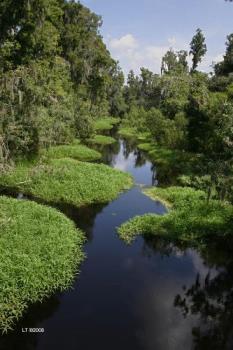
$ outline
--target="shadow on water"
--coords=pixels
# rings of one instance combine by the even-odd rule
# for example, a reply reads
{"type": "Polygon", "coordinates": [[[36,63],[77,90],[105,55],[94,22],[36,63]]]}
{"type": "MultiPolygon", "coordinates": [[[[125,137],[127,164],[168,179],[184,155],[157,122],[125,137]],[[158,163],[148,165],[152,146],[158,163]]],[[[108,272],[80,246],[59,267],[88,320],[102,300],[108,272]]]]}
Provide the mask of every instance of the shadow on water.
{"type": "MultiPolygon", "coordinates": [[[[81,273],[69,291],[58,294],[40,304],[32,305],[14,331],[0,340],[0,350],[11,349],[28,350],[67,349],[136,350],[143,349],[147,350],[232,349],[233,272],[233,262],[232,251],[218,245],[218,250],[211,247],[199,250],[176,246],[163,240],[149,237],[138,237],[132,245],[128,246],[118,238],[116,227],[133,216],[148,213],[165,214],[166,210],[161,203],[153,201],[142,193],[141,186],[150,186],[157,183],[156,168],[135,147],[120,140],[115,146],[107,146],[103,152],[105,162],[114,167],[131,173],[135,180],[136,185],[130,190],[121,194],[114,202],[101,206],[92,206],[80,209],[62,204],[54,205],[75,221],[77,226],[82,228],[90,239],[85,246],[87,257],[81,268],[81,273]],[[36,327],[45,329],[44,334],[25,334],[21,332],[22,327],[36,327]]],[[[233,246],[228,242],[228,247],[233,246]]]]}

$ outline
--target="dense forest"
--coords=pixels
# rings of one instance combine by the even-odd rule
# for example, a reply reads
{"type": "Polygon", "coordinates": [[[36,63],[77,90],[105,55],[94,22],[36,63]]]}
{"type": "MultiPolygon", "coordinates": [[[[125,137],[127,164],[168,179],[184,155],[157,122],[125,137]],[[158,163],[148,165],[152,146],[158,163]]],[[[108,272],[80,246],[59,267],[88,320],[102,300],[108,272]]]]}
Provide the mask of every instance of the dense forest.
{"type": "Polygon", "coordinates": [[[193,185],[198,183],[206,188],[215,187],[219,198],[223,199],[232,195],[233,127],[233,34],[229,35],[226,42],[226,51],[223,61],[214,65],[214,73],[208,74],[197,71],[198,66],[207,50],[204,36],[199,28],[190,44],[190,54],[192,58],[192,66],[189,70],[187,59],[189,53],[185,51],[174,52],[171,48],[162,59],[161,75],[157,75],[145,68],[141,68],[141,75],[136,77],[132,71],[128,75],[127,85],[124,89],[124,94],[127,110],[125,117],[131,126],[135,125],[139,131],[150,131],[155,142],[163,147],[191,152],[199,155],[199,178],[193,179],[193,185]]]}
{"type": "Polygon", "coordinates": [[[123,103],[121,92],[123,81],[123,76],[116,62],[112,59],[103,42],[99,32],[101,24],[101,18],[79,3],[72,1],[26,0],[24,1],[1,1],[0,8],[0,80],[1,84],[0,113],[0,158],[2,164],[17,156],[28,155],[37,153],[39,149],[50,145],[70,143],[76,137],[87,137],[91,132],[91,127],[93,119],[110,114],[117,114],[123,103]]]}
{"type": "Polygon", "coordinates": [[[14,157],[35,155],[42,148],[57,144],[71,143],[77,136],[84,139],[93,134],[93,121],[101,117],[113,116],[121,118],[125,124],[137,127],[138,131],[150,131],[154,139],[160,146],[194,152],[200,155],[199,178],[192,181],[208,188],[215,186],[219,197],[224,198],[231,196],[232,181],[233,137],[233,33],[227,37],[226,50],[223,61],[213,65],[214,74],[207,74],[198,71],[198,65],[207,51],[203,33],[199,28],[190,43],[190,53],[183,50],[176,52],[171,48],[162,59],[161,76],[141,67],[141,76],[135,76],[131,70],[124,86],[124,76],[117,62],[112,59],[100,35],[101,18],[79,3],[54,0],[24,1],[3,1],[0,6],[0,24],[1,28],[0,41],[1,96],[0,103],[0,156],[2,170],[14,157]],[[188,55],[192,56],[192,67],[188,66],[188,55]]]}
{"type": "MultiPolygon", "coordinates": [[[[102,19],[79,2],[63,0],[1,0],[0,7],[0,234],[0,330],[7,333],[31,305],[58,291],[64,291],[74,280],[85,257],[83,245],[94,225],[94,217],[114,199],[127,215],[117,216],[114,209],[103,211],[103,227],[117,235],[127,243],[131,243],[137,234],[145,234],[145,245],[154,246],[162,250],[164,243],[152,242],[153,238],[162,238],[182,250],[192,246],[198,254],[207,255],[205,249],[210,242],[218,244],[223,236],[232,256],[233,184],[233,34],[227,35],[225,52],[221,62],[213,62],[211,73],[201,72],[199,66],[208,51],[204,32],[198,28],[190,40],[190,50],[176,51],[171,47],[162,58],[160,73],[155,73],[142,66],[138,75],[131,70],[126,78],[117,61],[112,58],[101,36],[102,19]],[[134,175],[132,170],[146,165],[144,169],[152,178],[152,187],[143,177],[142,184],[134,175]],[[126,201],[120,202],[119,193],[126,191],[126,201]],[[117,155],[124,166],[115,166],[117,155]],[[89,221],[78,225],[82,219],[89,221]],[[156,211],[153,202],[157,201],[156,211]]],[[[114,237],[108,246],[109,276],[116,267],[114,259],[119,248],[114,237]]],[[[103,270],[107,265],[102,256],[103,241],[98,246],[94,268],[101,261],[103,270]]],[[[185,309],[186,302],[177,296],[175,305],[185,309]]],[[[121,284],[125,271],[116,276],[120,282],[110,284],[114,287],[121,284]]],[[[107,286],[104,280],[104,287],[100,285],[100,295],[107,286]]]]}

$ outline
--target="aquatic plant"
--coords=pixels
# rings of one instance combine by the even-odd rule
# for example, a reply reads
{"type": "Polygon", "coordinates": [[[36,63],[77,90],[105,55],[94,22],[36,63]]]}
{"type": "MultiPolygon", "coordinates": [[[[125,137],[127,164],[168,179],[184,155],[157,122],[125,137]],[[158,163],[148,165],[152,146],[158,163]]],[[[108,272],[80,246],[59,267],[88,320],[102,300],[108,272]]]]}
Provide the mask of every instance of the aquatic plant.
{"type": "Polygon", "coordinates": [[[69,287],[75,276],[79,270],[80,264],[84,258],[82,248],[84,241],[84,236],[80,230],[76,229],[74,224],[60,212],[54,209],[29,201],[22,201],[5,197],[0,197],[0,229],[1,233],[0,238],[0,331],[5,332],[12,328],[15,322],[19,319],[30,304],[35,302],[40,301],[49,296],[55,291],[62,291],[69,287]]]}
{"type": "Polygon", "coordinates": [[[136,140],[138,132],[136,128],[127,127],[121,126],[118,131],[118,133],[121,137],[126,138],[135,138],[136,140]]]}
{"type": "Polygon", "coordinates": [[[144,189],[144,193],[154,200],[159,200],[171,209],[164,216],[160,216],[152,214],[148,214],[136,217],[123,224],[118,230],[120,237],[129,243],[139,234],[154,235],[160,236],[174,241],[175,240],[185,241],[193,243],[199,243],[207,239],[211,239],[215,237],[224,237],[233,233],[233,206],[228,203],[224,203],[217,200],[211,200],[207,202],[205,192],[196,190],[188,187],[170,187],[165,189],[159,188],[144,189]]]}
{"type": "Polygon", "coordinates": [[[68,158],[64,159],[51,159],[46,164],[42,163],[35,166],[31,166],[19,165],[14,169],[0,176],[0,185],[9,188],[13,188],[26,194],[31,195],[49,202],[63,202],[79,206],[94,203],[105,203],[116,198],[120,191],[130,188],[132,184],[132,177],[128,174],[112,168],[106,165],[81,162],[68,158]]]}
{"type": "Polygon", "coordinates": [[[98,152],[84,145],[79,144],[78,141],[73,144],[69,145],[63,145],[51,147],[46,151],[42,152],[42,153],[45,157],[52,158],[71,158],[76,159],[82,161],[95,161],[101,159],[101,153],[98,152]]]}
{"type": "Polygon", "coordinates": [[[92,136],[94,137],[88,140],[88,142],[92,144],[101,145],[110,145],[116,142],[116,139],[113,138],[109,136],[99,135],[94,135],[96,136],[92,136]]]}
{"type": "Polygon", "coordinates": [[[114,126],[120,122],[119,118],[107,117],[105,118],[101,118],[95,121],[94,124],[94,130],[98,132],[98,131],[111,130],[114,126]]]}

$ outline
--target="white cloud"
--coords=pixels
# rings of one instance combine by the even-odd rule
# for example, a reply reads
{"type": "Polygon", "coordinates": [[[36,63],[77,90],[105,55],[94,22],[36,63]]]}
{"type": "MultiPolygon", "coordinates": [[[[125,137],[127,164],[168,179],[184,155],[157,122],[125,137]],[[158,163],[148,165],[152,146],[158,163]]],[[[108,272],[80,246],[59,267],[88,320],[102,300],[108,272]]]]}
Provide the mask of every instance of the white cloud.
{"type": "Polygon", "coordinates": [[[176,45],[177,41],[175,37],[172,37],[168,39],[168,43],[173,47],[176,45]]]}
{"type": "Polygon", "coordinates": [[[137,48],[138,47],[138,43],[137,41],[132,34],[127,34],[118,39],[110,39],[109,44],[110,48],[121,51],[128,50],[133,50],[137,48]]]}
{"type": "Polygon", "coordinates": [[[161,60],[163,56],[170,47],[168,44],[164,46],[159,46],[143,45],[139,40],[129,33],[119,38],[107,38],[107,44],[111,52],[113,57],[118,60],[124,71],[126,75],[131,68],[139,74],[140,67],[146,67],[154,71],[160,71],[161,60]]]}
{"type": "MultiPolygon", "coordinates": [[[[160,72],[162,58],[167,51],[172,47],[174,51],[185,50],[189,51],[189,45],[187,41],[183,39],[172,36],[167,39],[162,45],[147,45],[137,38],[131,33],[128,33],[119,38],[114,38],[108,37],[106,41],[110,51],[113,57],[120,62],[120,64],[126,76],[128,74],[129,70],[133,69],[136,73],[136,74],[140,73],[140,68],[143,67],[147,68],[156,73],[160,72]]],[[[198,68],[202,71],[208,72],[211,70],[211,66],[213,62],[217,62],[222,59],[222,55],[213,55],[207,54],[198,68]]],[[[188,58],[189,65],[191,66],[192,61],[190,55],[188,58]]]]}

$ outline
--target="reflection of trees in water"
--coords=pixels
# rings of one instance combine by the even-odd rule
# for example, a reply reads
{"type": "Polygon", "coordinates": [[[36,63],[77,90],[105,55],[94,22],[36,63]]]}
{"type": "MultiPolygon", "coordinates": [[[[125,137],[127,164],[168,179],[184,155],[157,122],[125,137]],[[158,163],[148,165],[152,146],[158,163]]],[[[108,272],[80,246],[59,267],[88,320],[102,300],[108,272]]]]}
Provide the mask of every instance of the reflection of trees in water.
{"type": "Polygon", "coordinates": [[[102,162],[105,164],[110,165],[114,165],[115,163],[115,159],[118,154],[120,151],[120,143],[118,142],[116,142],[110,145],[103,146],[98,149],[98,151],[102,153],[102,162]]]}
{"type": "Polygon", "coordinates": [[[174,302],[175,306],[180,308],[184,316],[195,315],[200,319],[200,326],[193,328],[194,348],[204,350],[208,349],[215,350],[233,349],[233,259],[232,250],[231,252],[225,247],[224,252],[219,250],[219,245],[215,250],[213,246],[208,249],[202,250],[202,256],[207,258],[207,262],[214,264],[218,269],[215,276],[212,279],[209,271],[204,278],[201,278],[199,274],[197,274],[196,279],[189,289],[184,285],[184,292],[176,296],[174,302]],[[224,256],[225,252],[225,265],[222,264],[224,256]]]}
{"type": "Polygon", "coordinates": [[[0,337],[0,350],[15,350],[13,349],[22,350],[33,350],[37,348],[38,341],[36,333],[22,333],[22,328],[40,328],[40,323],[51,316],[58,309],[60,302],[58,296],[54,296],[41,303],[37,303],[32,305],[28,310],[24,317],[16,326],[14,331],[0,337]]]}
{"type": "Polygon", "coordinates": [[[83,230],[85,234],[88,241],[91,241],[93,237],[92,233],[95,220],[96,216],[100,213],[101,213],[103,209],[108,203],[104,204],[93,204],[91,205],[78,208],[74,206],[67,204],[58,204],[56,207],[64,214],[73,221],[74,221],[77,227],[83,230]]]}
{"type": "Polygon", "coordinates": [[[136,148],[136,144],[132,141],[126,140],[128,141],[124,140],[122,141],[123,149],[123,157],[124,155],[125,159],[129,159],[128,158],[130,154],[130,153],[134,152],[136,148]]]}
{"type": "Polygon", "coordinates": [[[145,165],[147,161],[147,160],[144,155],[140,150],[136,150],[134,151],[135,159],[135,167],[138,168],[136,167],[141,167],[145,165]]]}
{"type": "MultiPolygon", "coordinates": [[[[203,277],[203,273],[197,273],[196,278],[190,287],[183,286],[183,292],[174,297],[174,306],[179,308],[185,318],[196,316],[200,326],[196,326],[192,328],[193,342],[193,348],[197,350],[233,350],[233,250],[233,241],[228,242],[219,242],[200,248],[199,251],[208,270],[203,277]]],[[[165,257],[175,254],[182,254],[187,249],[187,245],[177,245],[162,239],[145,235],[142,255],[149,257],[159,254],[165,257]]]]}
{"type": "Polygon", "coordinates": [[[155,165],[153,163],[151,167],[152,175],[152,186],[158,186],[159,183],[157,177],[157,169],[155,165]]]}
{"type": "Polygon", "coordinates": [[[143,246],[142,251],[143,256],[151,257],[158,254],[162,256],[163,257],[168,257],[172,255],[172,254],[183,253],[185,249],[185,247],[173,245],[175,244],[166,240],[162,239],[158,237],[155,237],[144,235],[144,242],[143,246]]]}

